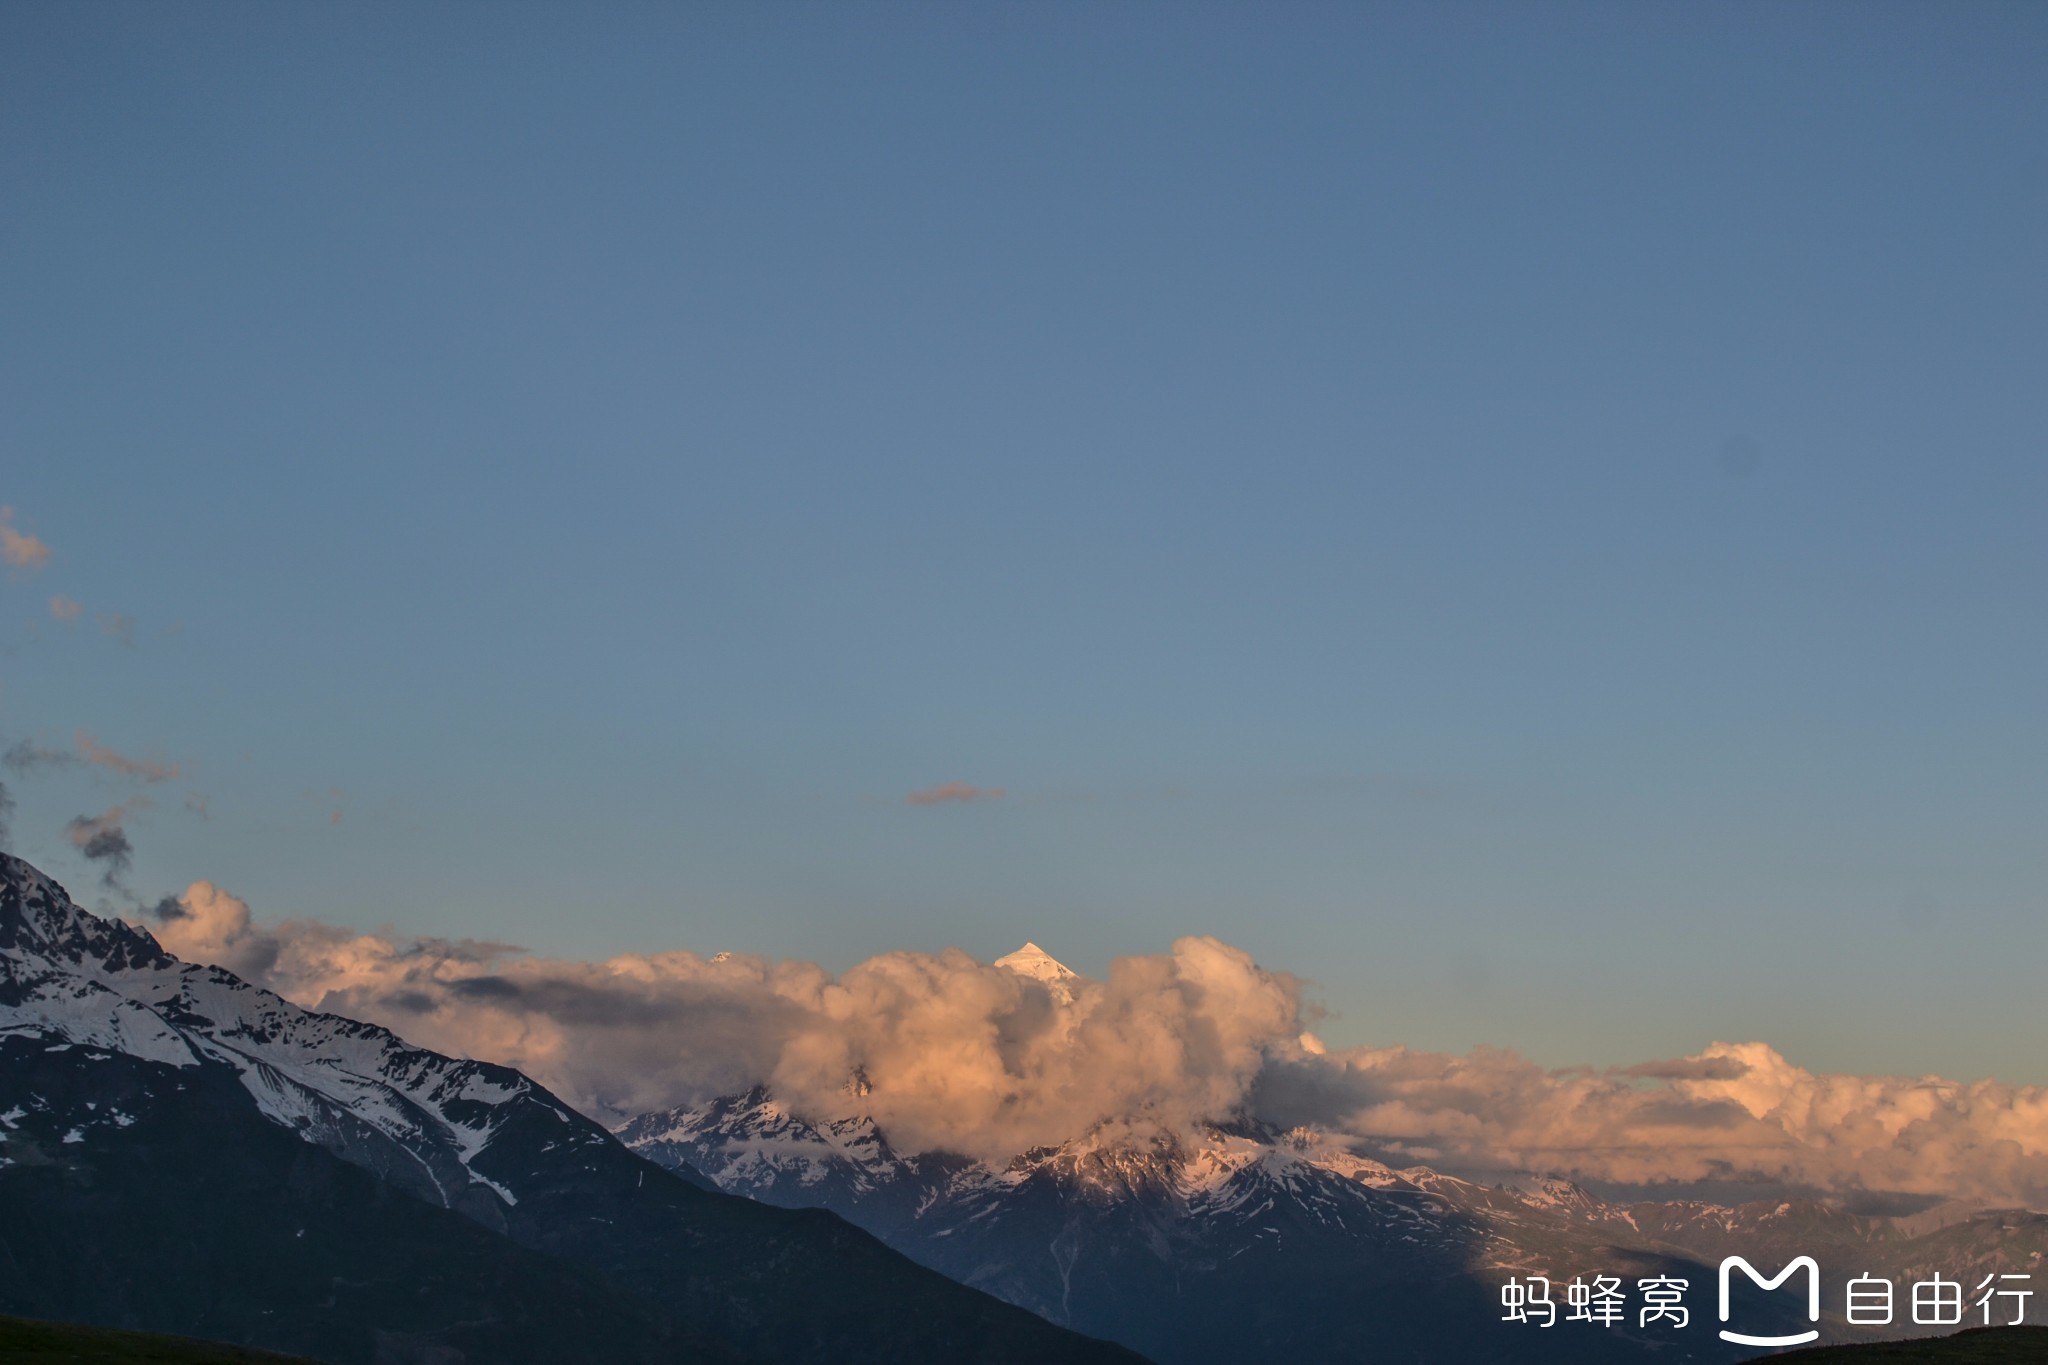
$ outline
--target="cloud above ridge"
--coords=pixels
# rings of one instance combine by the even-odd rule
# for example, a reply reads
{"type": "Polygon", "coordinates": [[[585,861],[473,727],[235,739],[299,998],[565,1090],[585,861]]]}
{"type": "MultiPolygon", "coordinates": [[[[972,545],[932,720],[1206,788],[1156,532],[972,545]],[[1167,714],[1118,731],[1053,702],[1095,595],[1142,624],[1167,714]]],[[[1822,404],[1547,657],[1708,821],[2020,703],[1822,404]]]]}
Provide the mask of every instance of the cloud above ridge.
{"type": "Polygon", "coordinates": [[[1714,1043],[1695,1056],[1606,1071],[1544,1069],[1510,1051],[1482,1048],[1457,1056],[1392,1047],[1327,1050],[1306,1030],[1316,1014],[1300,980],[1212,937],[1181,938],[1165,953],[1118,958],[1104,979],[1072,978],[1061,989],[955,951],[882,953],[836,976],[811,962],[673,951],[586,962],[531,957],[503,944],[362,934],[308,921],[261,924],[240,900],[204,881],[158,909],[152,929],[179,956],[223,964],[301,1004],[383,1023],[423,1046],[512,1064],[605,1122],[767,1083],[792,1109],[818,1117],[870,1113],[902,1151],[951,1150],[994,1161],[1126,1119],[1173,1128],[1250,1113],[1279,1125],[1314,1124],[1387,1161],[1479,1175],[1531,1170],[1627,1184],[1721,1180],[1776,1182],[1843,1192],[1886,1191],[2037,1205],[2048,1203],[2048,1088],[1807,1072],[1761,1042],[1714,1043]],[[847,1089],[858,1070],[868,1093],[847,1089]]]}

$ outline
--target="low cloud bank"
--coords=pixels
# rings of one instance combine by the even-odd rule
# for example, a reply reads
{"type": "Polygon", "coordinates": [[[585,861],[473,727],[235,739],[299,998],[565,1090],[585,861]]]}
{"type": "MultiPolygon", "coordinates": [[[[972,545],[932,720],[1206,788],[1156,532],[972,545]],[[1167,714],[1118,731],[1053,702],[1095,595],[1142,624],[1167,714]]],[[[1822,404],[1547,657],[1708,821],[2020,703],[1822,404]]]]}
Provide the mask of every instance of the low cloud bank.
{"type": "Polygon", "coordinates": [[[1314,1017],[1299,980],[1211,937],[1182,938],[1163,954],[1118,959],[1105,980],[1073,979],[1057,987],[959,953],[883,953],[836,977],[811,962],[677,951],[580,962],[529,957],[504,944],[366,935],[311,922],[258,923],[240,899],[204,881],[157,906],[150,927],[174,954],[222,965],[307,1006],[383,1023],[423,1046],[513,1064],[595,1117],[610,1121],[767,1082],[793,1109],[818,1116],[870,1113],[903,1151],[943,1149],[996,1160],[1127,1118],[1176,1127],[1243,1114],[1345,1134],[1366,1154],[1464,1172],[1537,1171],[1629,1184],[1729,1180],[2048,1205],[2048,1089],[1918,1078],[1814,1074],[1760,1043],[1714,1044],[1695,1056],[1604,1072],[1546,1070],[1507,1050],[1438,1055],[1399,1047],[1328,1051],[1304,1028],[1314,1017]]]}
{"type": "Polygon", "coordinates": [[[2048,1203],[2048,1089],[1937,1078],[1819,1074],[1799,1068],[1763,1042],[1715,1043],[1696,1056],[1606,1072],[1546,1070],[1509,1051],[1481,1047],[1461,1056],[1400,1048],[1359,1048],[1303,1062],[1279,1058],[1260,1075],[1254,1106],[1275,1121],[1316,1123],[1353,1136],[1368,1151],[1452,1170],[1557,1172],[1624,1185],[1697,1182],[1770,1183],[1847,1193],[1892,1192],[2037,1205],[2048,1203]]]}

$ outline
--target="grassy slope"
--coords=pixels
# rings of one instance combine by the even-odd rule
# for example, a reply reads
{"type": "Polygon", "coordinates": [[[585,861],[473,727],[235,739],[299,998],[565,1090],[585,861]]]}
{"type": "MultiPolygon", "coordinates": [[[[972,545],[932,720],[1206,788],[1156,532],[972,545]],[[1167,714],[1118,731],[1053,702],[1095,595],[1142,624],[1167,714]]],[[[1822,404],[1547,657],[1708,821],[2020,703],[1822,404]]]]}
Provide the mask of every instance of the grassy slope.
{"type": "Polygon", "coordinates": [[[180,1365],[306,1365],[301,1359],[187,1338],[128,1332],[0,1316],[0,1365],[180,1365]]]}
{"type": "Polygon", "coordinates": [[[1796,1362],[1800,1365],[2040,1365],[2048,1360],[2048,1327],[1971,1329],[1948,1337],[1870,1344],[1813,1348],[1760,1358],[1772,1361],[1796,1362]]]}

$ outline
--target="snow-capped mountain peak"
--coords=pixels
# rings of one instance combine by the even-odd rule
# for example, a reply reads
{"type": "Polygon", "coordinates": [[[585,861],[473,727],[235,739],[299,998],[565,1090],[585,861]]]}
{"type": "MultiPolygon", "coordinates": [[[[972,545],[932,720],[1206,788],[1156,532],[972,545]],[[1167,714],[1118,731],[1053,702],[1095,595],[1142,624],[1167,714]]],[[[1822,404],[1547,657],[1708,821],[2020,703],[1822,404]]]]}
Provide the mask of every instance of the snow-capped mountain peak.
{"type": "MultiPolygon", "coordinates": [[[[15,1037],[124,1055],[183,1068],[216,1064],[231,1066],[263,1115],[428,1200],[488,1217],[492,1205],[511,1206],[518,1198],[501,1173],[478,1170],[478,1159],[514,1117],[551,1119],[572,1142],[604,1143],[604,1133],[511,1069],[415,1049],[383,1027],[304,1009],[217,967],[184,962],[169,954],[145,931],[80,909],[59,885],[20,859],[0,853],[0,1040],[15,1037]]],[[[95,1115],[79,1116],[83,1135],[99,1125],[95,1115]]]]}
{"type": "MultiPolygon", "coordinates": [[[[0,1310],[37,1317],[102,1319],[282,1347],[324,1359],[531,1363],[597,1359],[631,1365],[757,1361],[833,1365],[963,1358],[1096,1365],[1136,1360],[1124,1350],[1073,1336],[949,1282],[826,1217],[788,1215],[713,1192],[694,1171],[655,1169],[517,1070],[414,1048],[383,1027],[304,1009],[223,969],[179,961],[143,931],[92,915],[25,862],[0,856],[0,1264],[0,1310]],[[1007,1353],[958,1355],[959,1342],[1002,1345],[1007,1353]]],[[[726,1131],[764,1167],[817,1155],[850,1170],[886,1170],[889,1154],[871,1124],[799,1126],[759,1093],[726,1131]]]]}
{"type": "Polygon", "coordinates": [[[1020,949],[996,959],[993,965],[1012,971],[1049,985],[1067,983],[1079,979],[1079,974],[1058,961],[1035,943],[1027,941],[1020,949]]]}
{"type": "MultiPolygon", "coordinates": [[[[1704,1285],[1703,1268],[1731,1249],[1785,1256],[1819,1249],[1855,1263],[1905,1265],[1920,1251],[1882,1220],[1859,1219],[1808,1200],[1731,1206],[1703,1203],[1611,1203],[1558,1176],[1530,1176],[1511,1184],[1483,1183],[1419,1166],[1396,1168],[1355,1150],[1347,1138],[1312,1127],[1281,1128],[1246,1117],[1194,1125],[1122,1120],[991,1163],[938,1152],[898,1153],[871,1119],[800,1115],[762,1089],[642,1118],[616,1130],[627,1146],[657,1163],[700,1171],[721,1189],[785,1207],[828,1208],[929,1265],[1063,1323],[1117,1337],[1163,1360],[1214,1361],[1259,1358],[1354,1360],[1359,1339],[1386,1340],[1395,1301],[1435,1328],[1493,1322],[1464,1295],[1475,1277],[1488,1295],[1510,1273],[1568,1277],[1599,1266],[1634,1275],[1676,1274],[1704,1285]],[[1270,1310],[1282,1300],[1303,1307],[1278,1327],[1270,1310]]],[[[1974,1232],[1991,1255],[2012,1257],[2019,1237],[2048,1241],[2048,1217],[2016,1218],[1974,1232]]],[[[1418,1335],[1401,1359],[1504,1359],[1475,1341],[1470,1352],[1418,1335]]],[[[1659,1345],[1614,1338],[1606,1354],[1541,1356],[1543,1360],[1616,1361],[1659,1345]]]]}
{"type": "Polygon", "coordinates": [[[174,962],[149,933],[119,921],[102,919],[79,908],[58,884],[22,859],[0,852],[0,957],[19,960],[32,955],[85,971],[96,977],[114,971],[169,965],[174,962]]]}

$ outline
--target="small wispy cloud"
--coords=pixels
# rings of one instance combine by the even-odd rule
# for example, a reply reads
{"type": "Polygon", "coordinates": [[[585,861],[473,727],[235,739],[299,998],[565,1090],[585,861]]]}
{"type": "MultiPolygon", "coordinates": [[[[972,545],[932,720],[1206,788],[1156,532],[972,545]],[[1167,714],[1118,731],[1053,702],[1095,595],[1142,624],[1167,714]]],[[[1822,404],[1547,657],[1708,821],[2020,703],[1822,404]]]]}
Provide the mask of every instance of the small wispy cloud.
{"type": "Polygon", "coordinates": [[[68,767],[81,762],[76,755],[64,750],[43,747],[30,740],[20,740],[11,745],[0,758],[0,763],[15,772],[32,773],[43,769],[68,767]]]}
{"type": "Polygon", "coordinates": [[[127,757],[100,743],[88,732],[80,729],[75,738],[76,748],[86,762],[147,783],[155,783],[174,778],[179,774],[177,767],[152,760],[127,757]]]}
{"type": "Polygon", "coordinates": [[[103,865],[102,882],[109,887],[121,888],[121,880],[131,865],[134,849],[123,825],[131,812],[149,805],[147,798],[139,798],[114,806],[97,816],[80,815],[67,822],[64,833],[86,860],[103,865]]]}
{"type": "Polygon", "coordinates": [[[51,555],[50,547],[37,536],[19,531],[13,524],[14,509],[10,506],[0,506],[0,561],[10,567],[32,571],[40,569],[46,565],[51,555]]]}
{"type": "Polygon", "coordinates": [[[103,634],[123,645],[132,648],[134,644],[135,619],[123,613],[99,613],[96,620],[103,634]]]}
{"type": "Polygon", "coordinates": [[[62,622],[75,621],[82,613],[82,604],[76,600],[61,594],[50,597],[49,610],[53,619],[62,622]]]}
{"type": "Polygon", "coordinates": [[[908,804],[916,806],[930,806],[949,803],[961,803],[999,799],[1005,796],[1006,792],[1002,787],[983,788],[960,782],[950,782],[935,787],[910,793],[905,799],[908,804]]]}
{"type": "Polygon", "coordinates": [[[32,740],[18,740],[0,754],[0,764],[16,772],[31,773],[48,769],[62,769],[87,764],[149,785],[176,778],[179,772],[177,766],[152,759],[132,758],[100,743],[91,732],[80,729],[74,737],[75,752],[41,745],[32,740]]]}

